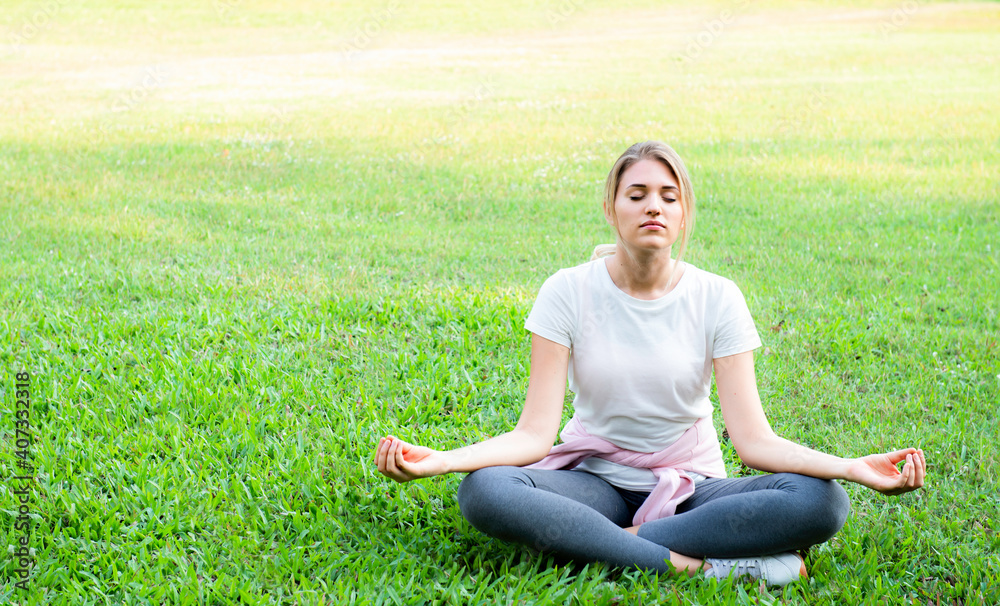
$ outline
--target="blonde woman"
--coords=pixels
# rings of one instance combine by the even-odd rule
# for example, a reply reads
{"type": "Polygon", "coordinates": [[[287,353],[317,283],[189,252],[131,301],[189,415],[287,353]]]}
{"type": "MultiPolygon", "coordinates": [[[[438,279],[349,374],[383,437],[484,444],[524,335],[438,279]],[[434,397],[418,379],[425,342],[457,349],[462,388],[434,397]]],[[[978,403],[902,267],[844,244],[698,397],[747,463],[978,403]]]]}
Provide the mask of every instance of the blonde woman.
{"type": "Polygon", "coordinates": [[[689,174],[679,156],[666,144],[651,141],[631,146],[612,167],[605,186],[604,217],[617,232],[616,244],[598,248],[591,262],[557,272],[545,282],[524,325],[532,334],[529,384],[520,420],[511,432],[455,450],[437,451],[389,436],[380,439],[374,458],[379,472],[398,482],[453,472],[468,472],[457,493],[461,511],[473,526],[486,534],[580,561],[659,571],[677,570],[714,577],[747,575],[780,587],[807,574],[798,551],[827,540],[843,527],[850,503],[837,479],[855,482],[892,496],[922,487],[926,468],[923,452],[915,448],[851,459],[824,454],[778,437],[768,423],[757,391],[752,351],[762,345],[741,291],[733,282],[680,261],[696,216],[689,174]],[[746,465],[767,474],[727,479],[718,440],[711,422],[710,381],[714,373],[724,423],[738,455],[746,465]],[[567,379],[574,394],[574,415],[561,432],[562,443],[553,447],[561,419],[567,379]]]}

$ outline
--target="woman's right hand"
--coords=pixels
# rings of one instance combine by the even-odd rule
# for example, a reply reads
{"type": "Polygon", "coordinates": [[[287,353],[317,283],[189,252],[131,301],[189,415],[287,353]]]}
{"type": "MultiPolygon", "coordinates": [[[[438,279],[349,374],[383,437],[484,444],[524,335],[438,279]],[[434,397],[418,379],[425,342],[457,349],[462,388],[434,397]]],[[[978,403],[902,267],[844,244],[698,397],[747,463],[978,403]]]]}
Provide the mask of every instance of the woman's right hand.
{"type": "Polygon", "coordinates": [[[428,448],[407,443],[391,435],[380,439],[375,456],[375,462],[379,472],[395,481],[400,483],[420,478],[444,474],[448,472],[446,460],[442,453],[428,448]]]}

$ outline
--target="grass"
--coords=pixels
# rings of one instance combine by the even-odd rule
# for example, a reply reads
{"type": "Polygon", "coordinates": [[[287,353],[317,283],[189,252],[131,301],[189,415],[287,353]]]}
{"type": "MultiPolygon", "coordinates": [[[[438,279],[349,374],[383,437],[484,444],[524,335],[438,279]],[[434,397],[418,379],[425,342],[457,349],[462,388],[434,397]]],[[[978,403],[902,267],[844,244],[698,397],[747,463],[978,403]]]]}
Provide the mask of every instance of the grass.
{"type": "MultiPolygon", "coordinates": [[[[30,371],[36,476],[31,502],[35,561],[27,593],[17,588],[14,558],[0,560],[0,600],[20,604],[467,604],[813,603],[990,604],[1000,601],[997,416],[1000,387],[1000,210],[998,206],[1000,10],[990,3],[722,3],[696,9],[648,2],[528,2],[478,8],[462,3],[309,4],[281,9],[258,2],[222,1],[164,6],[14,2],[1,17],[0,110],[0,477],[15,476],[15,373],[30,371]],[[585,261],[594,245],[611,239],[599,212],[600,188],[609,166],[628,143],[660,138],[676,146],[692,171],[700,213],[687,260],[741,284],[765,344],[756,366],[768,416],[781,435],[844,457],[917,444],[927,451],[930,479],[922,492],[889,499],[848,484],[854,510],[841,534],[810,552],[810,581],[771,591],[749,583],[669,579],[596,565],[567,567],[526,549],[489,539],[466,524],[455,503],[456,475],[398,486],[378,476],[369,460],[379,436],[389,432],[435,447],[453,447],[507,430],[517,418],[526,385],[528,338],[522,324],[538,287],[556,269],[585,261]]],[[[0,525],[11,555],[19,536],[13,481],[0,489],[0,525]]],[[[730,472],[746,473],[726,443],[730,472]]]]}

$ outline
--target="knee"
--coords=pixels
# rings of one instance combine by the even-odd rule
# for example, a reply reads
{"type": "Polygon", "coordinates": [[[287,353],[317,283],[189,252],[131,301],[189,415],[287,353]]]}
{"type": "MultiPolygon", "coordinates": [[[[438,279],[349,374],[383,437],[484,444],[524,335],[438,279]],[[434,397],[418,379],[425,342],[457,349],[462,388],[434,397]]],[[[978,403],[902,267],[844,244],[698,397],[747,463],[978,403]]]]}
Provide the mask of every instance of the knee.
{"type": "Polygon", "coordinates": [[[850,503],[848,495],[842,486],[835,481],[812,478],[805,478],[806,482],[803,492],[807,497],[807,514],[814,538],[816,543],[826,541],[840,531],[845,523],[850,510],[850,503]]]}
{"type": "Polygon", "coordinates": [[[469,473],[462,481],[457,492],[457,498],[460,510],[465,518],[475,527],[482,530],[494,516],[495,509],[503,506],[504,494],[508,492],[511,482],[522,482],[516,475],[520,468],[514,467],[487,467],[469,473]]]}
{"type": "Polygon", "coordinates": [[[464,515],[467,506],[481,499],[481,493],[488,488],[490,482],[480,473],[485,470],[481,469],[467,474],[460,484],[457,493],[457,498],[461,509],[464,515]]]}

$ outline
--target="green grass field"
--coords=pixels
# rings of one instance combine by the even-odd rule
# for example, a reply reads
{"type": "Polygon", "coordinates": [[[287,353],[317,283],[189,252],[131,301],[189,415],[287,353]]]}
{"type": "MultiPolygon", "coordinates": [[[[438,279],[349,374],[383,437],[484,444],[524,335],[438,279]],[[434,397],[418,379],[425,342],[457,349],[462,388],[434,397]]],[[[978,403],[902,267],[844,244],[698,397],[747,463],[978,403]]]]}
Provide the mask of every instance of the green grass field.
{"type": "MultiPolygon", "coordinates": [[[[1000,3],[734,1],[692,8],[679,3],[554,0],[484,4],[385,1],[269,4],[247,0],[127,3],[12,2],[0,11],[0,532],[0,604],[995,604],[1000,602],[1000,457],[996,451],[1000,381],[1000,3]],[[594,245],[613,241],[600,213],[601,186],[613,160],[633,141],[666,140],[687,160],[700,210],[687,261],[740,284],[766,346],[756,357],[764,408],[779,434],[831,453],[852,456],[916,444],[928,453],[928,485],[918,493],[890,499],[848,484],[854,510],[842,533],[809,554],[810,579],[777,591],[748,583],[669,578],[596,566],[566,567],[530,550],[488,539],[464,521],[454,498],[458,474],[398,486],[378,474],[370,460],[379,436],[389,432],[432,447],[449,448],[507,431],[517,419],[527,381],[528,335],[521,325],[543,280],[557,269],[587,261],[594,245]],[[31,447],[17,447],[18,374],[29,373],[31,447]],[[26,449],[35,479],[23,514],[16,480],[26,449]],[[25,518],[34,567],[25,581],[17,571],[25,518]]],[[[725,444],[731,474],[748,474],[725,444]]]]}

